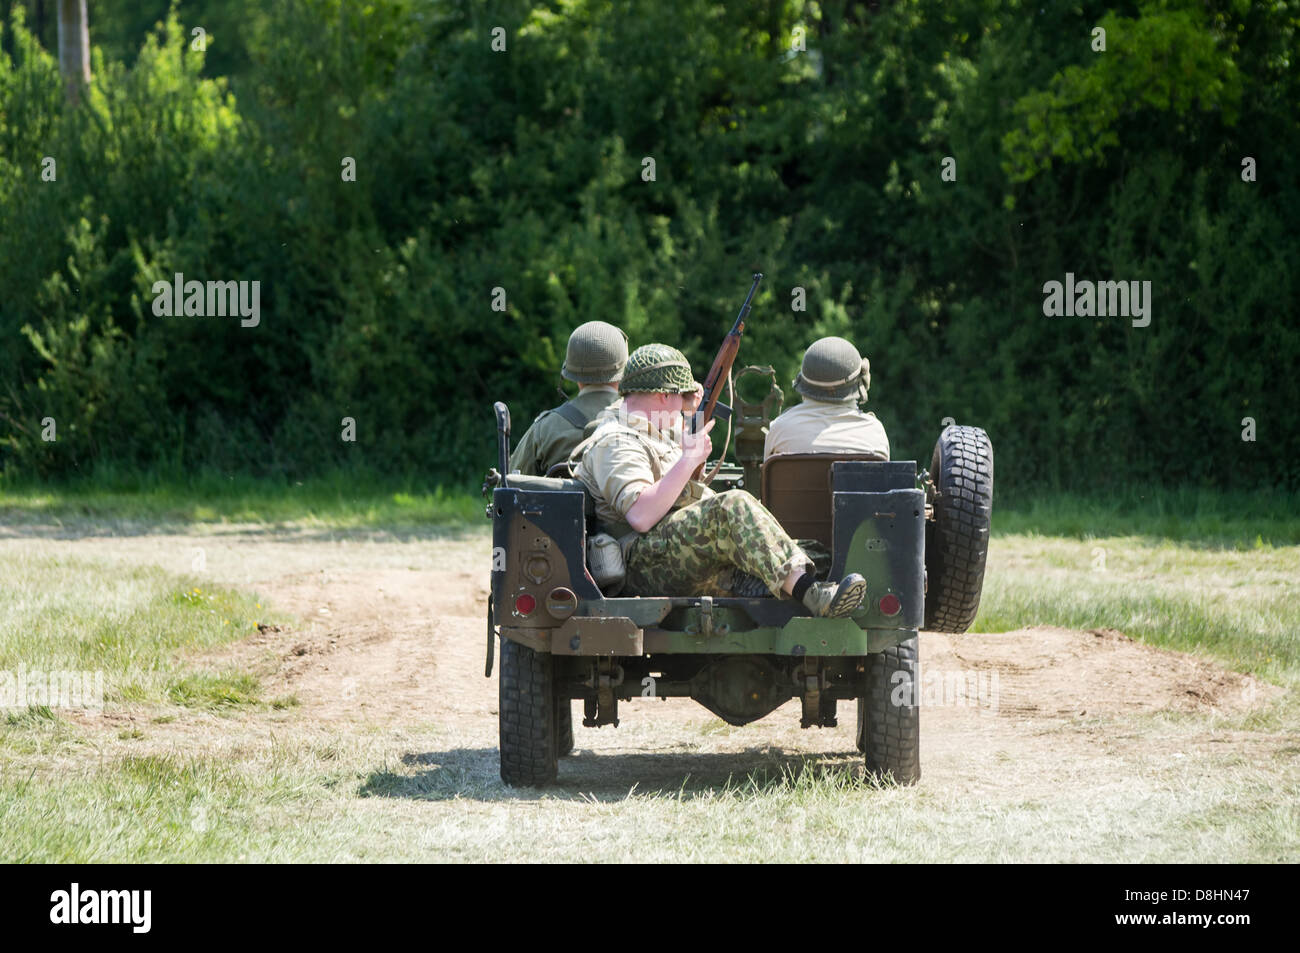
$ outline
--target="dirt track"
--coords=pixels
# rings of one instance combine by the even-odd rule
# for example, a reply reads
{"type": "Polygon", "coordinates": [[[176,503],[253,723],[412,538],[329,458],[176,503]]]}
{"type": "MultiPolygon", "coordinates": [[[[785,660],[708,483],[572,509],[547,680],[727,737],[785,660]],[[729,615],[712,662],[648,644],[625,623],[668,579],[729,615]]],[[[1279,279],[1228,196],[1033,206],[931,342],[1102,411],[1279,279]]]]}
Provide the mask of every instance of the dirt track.
{"type": "MultiPolygon", "coordinates": [[[[232,527],[204,536],[121,534],[30,541],[28,545],[186,570],[195,547],[205,548],[208,572],[218,582],[252,588],[295,620],[193,661],[219,668],[233,661],[262,675],[265,698],[293,694],[300,704],[286,713],[249,713],[215,730],[257,733],[286,730],[285,719],[307,731],[434,729],[444,750],[409,754],[451,760],[474,775],[496,776],[496,681],[483,678],[487,582],[488,542],[484,534],[455,538],[289,533],[232,527]]],[[[1261,705],[1279,690],[1200,658],[1145,646],[1115,632],[1033,628],[1005,634],[921,637],[922,678],[971,673],[997,678],[997,706],[944,698],[941,686],[922,707],[923,780],[951,791],[994,788],[1044,791],[1085,778],[1091,785],[1117,781],[1195,749],[1224,752],[1226,742],[1248,759],[1267,757],[1286,738],[1225,730],[1218,722],[1261,705]],[[1150,730],[1150,718],[1175,719],[1193,716],[1174,730],[1150,730]]],[[[763,756],[808,756],[856,761],[853,706],[842,704],[838,729],[800,730],[797,701],[749,726],[731,729],[689,699],[635,700],[622,705],[620,728],[577,729],[577,755],[561,764],[561,784],[675,786],[684,776],[721,781],[763,756]]],[[[153,740],[201,742],[208,720],[180,718],[173,724],[149,729],[153,740]]],[[[128,711],[101,721],[107,727],[136,717],[128,711]]]]}
{"type": "MultiPolygon", "coordinates": [[[[1052,766],[1067,761],[1084,766],[1102,754],[1122,754],[1125,759],[1158,753],[1147,743],[1136,745],[1124,721],[1144,713],[1234,713],[1250,709],[1274,693],[1273,688],[1195,657],[1143,646],[1114,631],[1082,632],[1041,627],[998,635],[921,635],[923,698],[923,771],[928,779],[955,774],[971,781],[994,782],[998,763],[1013,757],[1021,769],[1035,763],[1052,773],[1052,766]],[[941,675],[982,676],[986,694],[996,672],[996,709],[988,695],[957,697],[952,682],[945,688],[941,675]]],[[[473,737],[477,745],[495,746],[497,682],[483,678],[486,584],[482,573],[379,569],[335,577],[323,573],[287,576],[261,588],[277,604],[304,619],[302,625],[252,638],[230,653],[252,665],[260,658],[269,694],[293,692],[301,703],[302,715],[315,723],[358,720],[393,724],[415,721],[455,725],[455,734],[473,737]]],[[[683,755],[699,749],[700,727],[717,719],[688,699],[624,702],[619,729],[577,729],[577,749],[614,754],[615,752],[683,755]]],[[[739,753],[757,748],[786,754],[853,754],[851,703],[840,705],[840,728],[806,731],[799,729],[797,701],[741,730],[718,725],[707,751],[739,753]]],[[[1199,744],[1222,744],[1222,733],[1194,740],[1199,744]]],[[[690,772],[690,758],[669,760],[690,772]]],[[[635,771],[616,771],[635,784],[635,771]]],[[[1175,748],[1193,739],[1169,739],[1175,748]]],[[[963,679],[967,691],[981,682],[963,679]]]]}
{"type": "MultiPolygon", "coordinates": [[[[297,692],[304,709],[316,718],[404,719],[411,714],[464,716],[476,712],[495,712],[495,683],[484,678],[486,580],[469,572],[379,570],[338,577],[321,573],[287,576],[259,588],[278,605],[303,619],[301,624],[252,637],[232,650],[235,657],[272,651],[281,659],[267,686],[297,692]]],[[[950,636],[927,632],[921,639],[923,668],[998,675],[1000,720],[1011,721],[1158,711],[1235,711],[1250,707],[1261,694],[1257,681],[1188,655],[1144,646],[1113,630],[1075,631],[1057,628],[1032,628],[1004,634],[950,636]]],[[[937,727],[959,718],[930,713],[937,727]]]]}

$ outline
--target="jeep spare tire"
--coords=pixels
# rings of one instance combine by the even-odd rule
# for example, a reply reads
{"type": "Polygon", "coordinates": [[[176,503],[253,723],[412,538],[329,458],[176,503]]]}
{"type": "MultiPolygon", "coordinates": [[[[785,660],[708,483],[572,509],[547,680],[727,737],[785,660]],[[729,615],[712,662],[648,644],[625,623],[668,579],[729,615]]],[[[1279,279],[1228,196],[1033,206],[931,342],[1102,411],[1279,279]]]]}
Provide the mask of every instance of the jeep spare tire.
{"type": "Polygon", "coordinates": [[[929,474],[935,487],[934,518],[927,522],[925,558],[927,578],[924,628],[933,632],[965,633],[977,614],[983,586],[990,531],[994,468],[993,452],[987,433],[979,427],[951,425],[944,430],[935,446],[929,474]]]}

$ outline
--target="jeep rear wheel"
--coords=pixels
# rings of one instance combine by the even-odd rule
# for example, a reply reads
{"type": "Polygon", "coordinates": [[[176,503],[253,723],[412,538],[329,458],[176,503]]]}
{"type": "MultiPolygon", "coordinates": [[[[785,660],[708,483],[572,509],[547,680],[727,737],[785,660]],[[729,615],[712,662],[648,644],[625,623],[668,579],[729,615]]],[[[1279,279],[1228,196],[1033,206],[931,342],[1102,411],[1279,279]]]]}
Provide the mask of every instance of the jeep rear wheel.
{"type": "Polygon", "coordinates": [[[987,433],[979,427],[947,426],[936,444],[929,473],[937,491],[933,521],[927,522],[925,556],[927,576],[924,629],[957,634],[966,632],[977,614],[981,596],[988,548],[993,490],[993,452],[987,433]]]}
{"type": "Polygon", "coordinates": [[[569,756],[575,747],[572,711],[572,703],[570,699],[557,697],[555,702],[556,720],[557,755],[561,757],[569,756]]]}
{"type": "Polygon", "coordinates": [[[505,783],[514,786],[538,786],[554,782],[557,772],[557,719],[553,674],[553,658],[550,653],[542,653],[503,637],[501,644],[499,699],[500,774],[505,783]]]}
{"type": "Polygon", "coordinates": [[[867,772],[878,777],[891,777],[896,784],[913,785],[920,779],[920,735],[918,697],[919,683],[917,635],[913,635],[905,641],[870,656],[867,663],[867,697],[858,699],[857,746],[864,753],[867,772]]]}

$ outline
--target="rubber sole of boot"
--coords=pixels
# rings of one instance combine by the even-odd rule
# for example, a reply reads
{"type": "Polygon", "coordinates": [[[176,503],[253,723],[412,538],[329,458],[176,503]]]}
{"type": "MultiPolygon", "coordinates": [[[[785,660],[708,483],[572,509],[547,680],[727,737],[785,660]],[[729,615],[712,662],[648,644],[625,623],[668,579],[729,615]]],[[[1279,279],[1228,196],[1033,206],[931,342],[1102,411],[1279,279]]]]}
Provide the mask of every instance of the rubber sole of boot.
{"type": "Polygon", "coordinates": [[[850,615],[859,608],[864,599],[866,591],[866,580],[858,574],[853,574],[841,582],[835,595],[822,617],[831,618],[842,618],[850,615]]]}

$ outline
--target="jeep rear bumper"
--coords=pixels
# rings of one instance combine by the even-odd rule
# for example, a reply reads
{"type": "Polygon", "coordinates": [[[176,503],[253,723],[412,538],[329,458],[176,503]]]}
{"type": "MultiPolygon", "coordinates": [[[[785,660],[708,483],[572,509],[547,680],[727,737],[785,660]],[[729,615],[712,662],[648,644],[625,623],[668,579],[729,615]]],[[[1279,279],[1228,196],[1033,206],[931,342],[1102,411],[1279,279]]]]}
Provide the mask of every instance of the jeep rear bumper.
{"type": "MultiPolygon", "coordinates": [[[[701,633],[698,621],[681,629],[653,625],[642,627],[627,616],[575,616],[553,629],[501,627],[501,636],[543,652],[568,656],[631,656],[673,654],[754,654],[792,657],[815,656],[864,656],[877,653],[916,634],[914,629],[884,628],[862,628],[852,619],[791,618],[782,626],[755,626],[737,630],[718,620],[719,608],[713,608],[712,634],[701,633]]],[[[701,614],[697,609],[685,618],[698,620],[701,614]]]]}

